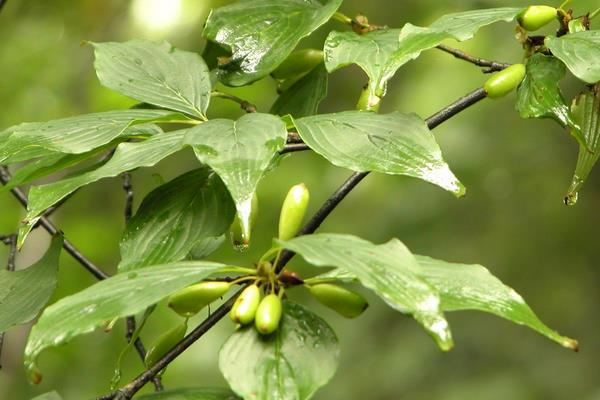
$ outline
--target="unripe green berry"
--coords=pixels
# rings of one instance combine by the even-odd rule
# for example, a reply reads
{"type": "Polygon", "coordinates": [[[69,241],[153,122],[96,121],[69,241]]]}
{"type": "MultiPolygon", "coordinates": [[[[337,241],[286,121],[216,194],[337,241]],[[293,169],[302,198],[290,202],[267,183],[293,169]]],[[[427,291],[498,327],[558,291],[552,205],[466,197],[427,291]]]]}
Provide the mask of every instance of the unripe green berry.
{"type": "Polygon", "coordinates": [[[230,283],[218,281],[208,281],[192,285],[172,294],[168,299],[168,306],[180,315],[187,318],[193,316],[210,303],[216,300],[225,294],[230,289],[230,283]]]}
{"type": "Polygon", "coordinates": [[[507,68],[492,75],[485,83],[483,87],[489,98],[497,98],[505,96],[517,87],[525,77],[526,69],[523,64],[513,64],[507,68]]]}
{"type": "Polygon", "coordinates": [[[274,294],[269,294],[263,298],[258,307],[255,316],[255,326],[258,332],[265,335],[272,333],[278,328],[282,315],[282,302],[278,295],[274,294]]]}
{"type": "Polygon", "coordinates": [[[157,361],[180,341],[184,338],[187,330],[187,322],[183,322],[165,333],[160,337],[158,339],[155,344],[151,347],[149,349],[144,360],[146,367],[149,368],[154,365],[157,361]]]}
{"type": "Polygon", "coordinates": [[[242,291],[240,295],[236,300],[230,312],[230,316],[233,321],[242,325],[250,324],[254,320],[256,312],[260,302],[260,291],[257,285],[253,284],[242,291]]]}
{"type": "Polygon", "coordinates": [[[278,237],[282,240],[288,240],[294,237],[298,232],[302,223],[308,204],[310,197],[309,191],[305,185],[302,183],[294,186],[290,189],[282,205],[279,222],[279,232],[278,237]]]}
{"type": "Polygon", "coordinates": [[[270,74],[274,77],[273,78],[281,80],[286,79],[297,79],[310,71],[323,61],[323,51],[314,49],[301,49],[293,52],[270,74]]]}
{"type": "Polygon", "coordinates": [[[527,31],[535,31],[546,25],[557,18],[557,9],[550,6],[540,5],[542,6],[530,6],[518,15],[517,19],[520,25],[527,31]]]}
{"type": "Polygon", "coordinates": [[[368,308],[368,302],[359,294],[334,284],[322,283],[324,284],[317,284],[312,286],[308,286],[309,291],[319,302],[347,318],[354,318],[358,316],[368,308]]]}

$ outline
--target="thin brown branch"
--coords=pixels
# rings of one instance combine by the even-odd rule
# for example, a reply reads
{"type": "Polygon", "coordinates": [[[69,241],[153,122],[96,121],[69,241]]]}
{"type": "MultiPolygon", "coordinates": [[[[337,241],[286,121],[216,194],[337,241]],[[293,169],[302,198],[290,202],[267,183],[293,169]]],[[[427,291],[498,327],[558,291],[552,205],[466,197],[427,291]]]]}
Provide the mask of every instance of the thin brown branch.
{"type": "Polygon", "coordinates": [[[499,71],[504,69],[510,66],[511,64],[504,63],[475,57],[470,55],[466,53],[461,50],[448,46],[441,44],[435,47],[439,48],[438,49],[448,53],[459,59],[466,61],[480,67],[488,67],[483,71],[487,73],[490,72],[499,71]]]}
{"type": "Polygon", "coordinates": [[[279,154],[284,154],[288,153],[301,151],[310,150],[309,146],[303,143],[295,143],[293,144],[287,144],[283,149],[279,151],[279,154]]]}

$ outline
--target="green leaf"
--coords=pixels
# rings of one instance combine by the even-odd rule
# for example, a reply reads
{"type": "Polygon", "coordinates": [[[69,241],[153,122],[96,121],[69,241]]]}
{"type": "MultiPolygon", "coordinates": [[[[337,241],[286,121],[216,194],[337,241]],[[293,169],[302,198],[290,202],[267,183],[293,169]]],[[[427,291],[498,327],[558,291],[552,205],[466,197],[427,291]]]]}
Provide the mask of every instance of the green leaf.
{"type": "Polygon", "coordinates": [[[148,266],[183,260],[196,247],[201,244],[206,244],[206,240],[213,242],[216,236],[222,235],[230,226],[234,216],[234,206],[225,186],[216,174],[205,167],[187,173],[157,188],[146,196],[136,214],[128,224],[120,244],[121,255],[122,259],[118,267],[120,272],[132,270],[148,266]]]}
{"type": "Polygon", "coordinates": [[[577,77],[583,81],[592,84],[600,81],[600,30],[591,30],[567,34],[560,37],[555,37],[550,35],[546,37],[545,44],[552,53],[556,57],[563,61],[572,73],[577,77]]]}
{"type": "Polygon", "coordinates": [[[5,270],[0,270],[0,332],[4,332],[13,326],[26,323],[34,319],[47,303],[56,289],[59,258],[63,240],[62,235],[58,235],[53,238],[49,248],[43,257],[33,265],[23,270],[12,272],[5,270]]]}
{"type": "Polygon", "coordinates": [[[335,165],[357,171],[374,171],[389,174],[399,174],[418,178],[439,186],[459,196],[465,194],[465,189],[451,171],[442,157],[441,151],[433,135],[423,120],[414,114],[404,114],[396,112],[384,115],[370,112],[350,111],[331,114],[325,114],[297,119],[295,123],[299,134],[307,145],[335,165]]]}
{"type": "Polygon", "coordinates": [[[231,390],[219,388],[182,388],[180,389],[176,389],[146,394],[135,398],[138,400],[242,400],[234,394],[231,390]]]}
{"type": "Polygon", "coordinates": [[[277,331],[268,336],[261,336],[252,325],[241,329],[233,333],[221,349],[219,357],[219,368],[232,389],[245,399],[262,400],[300,400],[309,399],[317,389],[323,386],[333,377],[339,361],[339,351],[338,340],[334,332],[325,321],[304,307],[285,300],[282,321],[277,331]]]}
{"type": "Polygon", "coordinates": [[[178,111],[206,120],[206,112],[210,99],[211,85],[208,67],[198,54],[176,49],[167,42],[156,43],[144,40],[134,40],[123,43],[112,42],[100,43],[90,43],[94,46],[96,59],[94,63],[99,80],[104,86],[140,101],[156,105],[160,107],[178,111]]]}
{"type": "Polygon", "coordinates": [[[369,76],[369,104],[376,105],[386,92],[387,83],[399,68],[409,61],[418,57],[422,51],[430,49],[436,46],[446,39],[455,39],[461,41],[471,39],[479,29],[487,25],[501,21],[511,22],[522,9],[518,8],[496,8],[471,11],[446,15],[440,18],[429,27],[418,27],[408,23],[401,29],[386,29],[378,30],[361,35],[357,35],[352,32],[331,32],[326,40],[324,47],[325,63],[328,71],[332,72],[342,67],[352,64],[358,65],[369,76]]]}
{"type": "Polygon", "coordinates": [[[219,248],[225,241],[225,234],[220,236],[212,237],[207,237],[199,240],[189,253],[188,258],[192,260],[198,260],[202,259],[211,254],[219,248]]]}
{"type": "Polygon", "coordinates": [[[576,168],[570,185],[564,200],[567,205],[574,205],[577,200],[579,191],[580,191],[597,161],[600,156],[600,85],[596,84],[595,92],[589,92],[583,93],[576,97],[571,108],[575,119],[580,123],[585,141],[585,146],[580,145],[576,168]],[[587,150],[589,148],[592,152],[587,150]]]}
{"type": "Polygon", "coordinates": [[[211,167],[221,178],[227,187],[235,203],[242,224],[249,225],[252,197],[260,180],[280,149],[284,148],[287,135],[287,130],[284,123],[281,119],[269,114],[253,113],[245,115],[236,121],[224,119],[214,119],[190,129],[185,136],[184,142],[192,146],[197,157],[201,162],[211,167]]]}
{"type": "Polygon", "coordinates": [[[574,129],[572,131],[575,137],[580,143],[584,143],[584,139],[579,126],[573,118],[559,87],[559,83],[563,78],[566,72],[566,68],[562,62],[554,57],[543,55],[537,52],[529,60],[527,64],[526,75],[523,81],[518,88],[517,93],[517,97],[516,108],[522,118],[552,118],[558,122],[564,127],[568,126],[574,129]]]}
{"type": "Polygon", "coordinates": [[[55,391],[51,391],[53,392],[48,392],[31,399],[32,400],[62,400],[62,397],[55,391]]]}
{"type": "Polygon", "coordinates": [[[140,312],[176,291],[216,273],[236,272],[235,268],[212,262],[188,261],[148,267],[134,272],[122,273],[101,281],[73,295],[63,298],[45,309],[38,321],[31,330],[25,350],[25,366],[34,381],[41,379],[36,364],[36,359],[39,353],[48,347],[63,344],[78,335],[90,332],[108,322],[140,312]]]}
{"type": "Polygon", "coordinates": [[[164,120],[178,119],[186,120],[181,114],[163,110],[153,110],[131,109],[130,110],[112,111],[78,116],[46,122],[32,123],[24,123],[7,129],[7,136],[0,144],[0,163],[6,164],[19,162],[56,153],[80,154],[104,145],[119,137],[126,136],[132,133],[128,128],[133,125],[164,120]]]}
{"type": "Polygon", "coordinates": [[[204,31],[205,37],[230,49],[232,54],[229,62],[220,66],[219,77],[222,82],[231,86],[242,86],[264,77],[274,70],[294,49],[299,41],[327,22],[340,5],[343,0],[257,0],[255,1],[242,1],[213,10],[209,16],[204,31]]]}
{"type": "Polygon", "coordinates": [[[310,72],[282,93],[277,99],[271,108],[270,113],[282,116],[288,114],[296,118],[313,115],[317,114],[319,105],[325,98],[327,94],[328,74],[323,64],[320,64],[310,72]]]}
{"type": "Polygon", "coordinates": [[[484,266],[451,263],[424,256],[416,256],[422,271],[423,278],[438,291],[442,300],[442,310],[447,311],[476,310],[490,313],[518,324],[526,326],[567,348],[577,350],[577,341],[560,335],[541,322],[519,294],[496,278],[484,266]]]}
{"type": "Polygon", "coordinates": [[[355,275],[363,286],[371,290],[380,297],[391,307],[403,313],[409,313],[421,324],[436,341],[442,350],[450,350],[453,345],[450,329],[440,307],[440,298],[435,289],[419,276],[420,268],[418,262],[409,250],[396,238],[380,246],[354,236],[339,234],[312,234],[297,237],[288,241],[276,241],[283,247],[299,254],[309,263],[319,267],[336,267],[355,275]]]}
{"type": "Polygon", "coordinates": [[[97,169],[49,184],[32,187],[29,193],[28,213],[26,219],[28,224],[19,231],[19,246],[21,246],[29,232],[44,211],[79,188],[103,178],[116,176],[123,172],[137,168],[153,166],[161,160],[183,148],[182,140],[187,130],[179,130],[155,136],[141,142],[121,143],[117,148],[114,155],[108,162],[97,169]]]}

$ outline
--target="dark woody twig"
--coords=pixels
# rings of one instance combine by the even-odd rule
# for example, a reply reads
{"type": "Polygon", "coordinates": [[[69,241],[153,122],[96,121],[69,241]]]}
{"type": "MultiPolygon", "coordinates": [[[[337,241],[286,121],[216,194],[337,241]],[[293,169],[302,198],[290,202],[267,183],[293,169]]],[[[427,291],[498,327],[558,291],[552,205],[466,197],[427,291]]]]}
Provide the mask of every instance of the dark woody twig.
{"type": "Polygon", "coordinates": [[[461,50],[441,44],[435,47],[452,55],[457,58],[468,62],[481,67],[488,67],[483,71],[486,73],[503,70],[512,64],[503,63],[485,59],[481,58],[474,57],[466,53],[461,50]]]}

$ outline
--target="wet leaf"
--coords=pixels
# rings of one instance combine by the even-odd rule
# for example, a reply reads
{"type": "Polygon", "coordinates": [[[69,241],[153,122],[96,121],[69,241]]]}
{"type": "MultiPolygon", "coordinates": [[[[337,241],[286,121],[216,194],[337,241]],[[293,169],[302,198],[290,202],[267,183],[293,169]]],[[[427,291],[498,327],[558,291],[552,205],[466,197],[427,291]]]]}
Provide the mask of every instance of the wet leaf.
{"type": "Polygon", "coordinates": [[[555,37],[551,35],[547,36],[545,40],[545,44],[555,57],[559,58],[575,76],[585,82],[592,84],[600,81],[600,30],[591,30],[567,34],[560,37],[555,37]]]}
{"type": "Polygon", "coordinates": [[[233,333],[221,349],[219,357],[219,368],[232,389],[246,400],[302,400],[311,398],[315,391],[326,384],[333,376],[337,368],[339,360],[339,347],[336,335],[326,322],[303,306],[286,301],[284,305],[283,318],[277,331],[267,337],[259,334],[253,326],[242,328],[233,333]]]}

